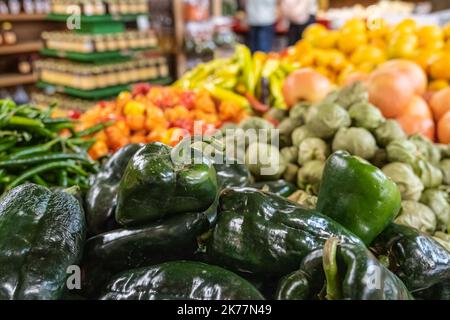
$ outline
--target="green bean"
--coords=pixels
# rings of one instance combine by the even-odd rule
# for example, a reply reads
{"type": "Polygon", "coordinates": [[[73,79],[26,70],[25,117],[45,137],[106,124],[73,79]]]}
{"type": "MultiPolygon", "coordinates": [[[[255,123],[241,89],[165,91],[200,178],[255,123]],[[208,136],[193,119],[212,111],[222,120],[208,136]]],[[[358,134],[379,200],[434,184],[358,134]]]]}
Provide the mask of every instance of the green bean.
{"type": "Polygon", "coordinates": [[[74,136],[78,137],[82,137],[91,135],[96,133],[108,127],[114,123],[113,121],[108,121],[110,122],[101,123],[84,130],[79,132],[74,136]]]}
{"type": "Polygon", "coordinates": [[[54,132],[59,133],[61,130],[68,129],[72,132],[74,132],[74,124],[70,122],[64,122],[62,123],[49,125],[48,128],[50,130],[54,132]]]}
{"type": "Polygon", "coordinates": [[[69,118],[45,118],[47,119],[43,119],[42,122],[47,125],[59,124],[64,123],[73,123],[73,120],[69,118]]]}
{"type": "Polygon", "coordinates": [[[44,124],[40,120],[32,119],[24,117],[17,116],[13,116],[9,118],[7,122],[7,126],[18,126],[28,128],[43,128],[44,124]]]}
{"type": "Polygon", "coordinates": [[[31,147],[25,147],[17,151],[9,156],[9,159],[16,159],[23,158],[21,157],[37,154],[35,153],[47,152],[56,144],[60,142],[63,139],[59,137],[57,138],[52,140],[44,144],[38,145],[31,147]]]}
{"type": "Polygon", "coordinates": [[[0,152],[3,152],[8,150],[12,148],[16,145],[18,139],[16,138],[18,137],[11,137],[13,136],[9,137],[3,141],[2,142],[0,145],[0,152]]]}
{"type": "Polygon", "coordinates": [[[32,181],[37,184],[40,185],[47,187],[48,187],[48,185],[46,181],[42,179],[39,175],[35,175],[32,177],[32,181]]]}
{"type": "Polygon", "coordinates": [[[59,153],[49,153],[35,157],[16,159],[10,160],[0,161],[0,166],[1,168],[5,167],[9,168],[10,167],[18,167],[26,165],[32,165],[41,163],[46,162],[54,161],[69,160],[78,160],[90,164],[94,163],[90,161],[84,156],[79,154],[59,153]]]}
{"type": "Polygon", "coordinates": [[[57,175],[58,181],[58,185],[62,187],[67,187],[68,185],[68,176],[67,171],[63,170],[60,170],[57,175]]]}
{"type": "Polygon", "coordinates": [[[77,166],[73,162],[67,161],[57,161],[59,162],[54,162],[43,164],[27,171],[22,174],[16,178],[10,183],[7,185],[6,190],[9,190],[15,187],[25,181],[29,178],[34,176],[51,170],[60,169],[65,169],[73,171],[80,174],[87,174],[86,172],[77,166]]]}

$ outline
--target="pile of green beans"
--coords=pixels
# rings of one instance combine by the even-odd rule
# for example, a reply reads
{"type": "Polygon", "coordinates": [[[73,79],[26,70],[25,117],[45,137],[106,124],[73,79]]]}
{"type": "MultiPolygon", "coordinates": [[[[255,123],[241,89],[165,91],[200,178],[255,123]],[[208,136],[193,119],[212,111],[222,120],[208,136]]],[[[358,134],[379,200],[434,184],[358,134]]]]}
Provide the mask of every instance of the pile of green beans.
{"type": "Polygon", "coordinates": [[[75,132],[75,120],[68,118],[52,118],[51,114],[55,106],[50,106],[46,109],[42,109],[29,105],[17,106],[11,99],[0,100],[0,192],[6,191],[26,182],[31,182],[50,187],[57,186],[62,187],[79,186],[81,190],[89,189],[89,177],[98,171],[98,163],[90,159],[87,151],[96,140],[88,137],[110,125],[108,123],[99,125],[80,132],[75,132]],[[62,129],[70,133],[61,136],[62,129]]]}

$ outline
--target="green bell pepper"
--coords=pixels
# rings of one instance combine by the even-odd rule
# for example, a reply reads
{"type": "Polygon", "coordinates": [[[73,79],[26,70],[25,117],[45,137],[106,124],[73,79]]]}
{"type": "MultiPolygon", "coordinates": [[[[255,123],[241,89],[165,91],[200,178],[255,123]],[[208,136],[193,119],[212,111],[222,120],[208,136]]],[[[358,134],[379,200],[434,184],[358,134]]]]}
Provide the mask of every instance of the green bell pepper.
{"type": "Polygon", "coordinates": [[[229,271],[216,266],[208,265],[204,263],[188,261],[175,261],[144,268],[130,270],[116,276],[109,282],[101,299],[104,300],[158,300],[162,299],[191,300],[263,300],[264,298],[249,282],[237,275],[229,271]]]}
{"type": "Polygon", "coordinates": [[[356,236],[329,218],[315,211],[305,209],[280,196],[251,188],[231,188],[222,191],[219,199],[218,220],[212,235],[207,244],[207,253],[212,262],[229,268],[233,270],[268,276],[274,275],[281,276],[297,269],[303,258],[310,252],[321,247],[328,238],[334,236],[341,238],[343,242],[362,243],[356,236]]]}
{"type": "Polygon", "coordinates": [[[140,149],[130,160],[123,176],[119,187],[116,219],[118,223],[128,226],[157,220],[168,216],[186,212],[200,212],[207,209],[214,202],[218,189],[216,174],[213,164],[207,157],[193,157],[186,162],[186,155],[182,155],[181,162],[177,157],[180,149],[176,148],[173,149],[161,143],[151,143],[140,149]]]}
{"type": "Polygon", "coordinates": [[[425,289],[450,278],[450,253],[435,240],[430,236],[420,232],[416,229],[406,226],[392,223],[378,236],[373,245],[377,253],[388,256],[390,268],[406,285],[411,292],[425,289]]]}
{"type": "Polygon", "coordinates": [[[66,285],[66,280],[69,276],[68,266],[77,265],[80,259],[86,231],[84,212],[77,199],[67,192],[57,191],[53,192],[44,187],[32,184],[25,184],[17,187],[5,194],[0,199],[0,300],[11,299],[34,299],[51,300],[60,298],[66,285]]]}
{"type": "Polygon", "coordinates": [[[132,156],[144,145],[140,144],[129,144],[116,152],[102,167],[100,171],[95,177],[94,181],[90,189],[86,195],[86,205],[85,205],[88,230],[89,233],[94,235],[111,230],[111,225],[114,225],[114,212],[116,207],[118,190],[119,184],[128,163],[132,156]]]}
{"type": "Polygon", "coordinates": [[[396,217],[401,207],[401,199],[400,192],[396,184],[379,169],[358,157],[352,156],[344,151],[337,151],[327,159],[323,174],[318,197],[317,210],[333,219],[354,233],[363,240],[366,245],[370,244],[373,239],[396,217]]]}

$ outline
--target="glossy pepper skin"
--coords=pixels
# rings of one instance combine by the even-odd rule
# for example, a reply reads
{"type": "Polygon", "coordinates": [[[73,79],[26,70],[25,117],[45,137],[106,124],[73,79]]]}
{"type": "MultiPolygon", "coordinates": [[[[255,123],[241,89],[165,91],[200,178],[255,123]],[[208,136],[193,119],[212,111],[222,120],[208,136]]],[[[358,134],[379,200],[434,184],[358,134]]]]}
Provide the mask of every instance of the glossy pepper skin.
{"type": "Polygon", "coordinates": [[[450,279],[448,279],[444,281],[424,290],[419,291],[414,293],[416,299],[435,300],[450,300],[450,279]]]}
{"type": "Polygon", "coordinates": [[[384,174],[381,170],[365,161],[344,151],[337,151],[327,159],[323,174],[318,197],[317,210],[333,219],[361,238],[367,246],[397,215],[401,207],[401,198],[399,190],[396,184],[384,174]]]}
{"type": "Polygon", "coordinates": [[[212,262],[237,271],[258,274],[266,277],[271,276],[283,276],[292,271],[296,270],[304,257],[310,252],[323,246],[324,242],[331,236],[339,237],[343,242],[362,243],[356,236],[329,218],[315,211],[305,209],[282,197],[252,188],[231,188],[222,191],[219,199],[218,220],[207,246],[207,254],[212,262]]]}
{"type": "Polygon", "coordinates": [[[198,262],[186,261],[173,261],[145,268],[129,270],[114,277],[107,286],[101,299],[106,300],[159,300],[163,299],[190,300],[264,300],[263,296],[249,282],[237,275],[229,271],[219,267],[198,262]]]}
{"type": "Polygon", "coordinates": [[[127,165],[129,161],[138,150],[143,147],[143,144],[129,144],[117,151],[102,167],[100,171],[95,177],[94,181],[90,189],[86,195],[85,205],[88,230],[89,233],[94,235],[111,230],[111,224],[114,225],[114,215],[117,202],[117,197],[119,184],[127,165]]]}
{"type": "Polygon", "coordinates": [[[280,196],[287,197],[288,197],[296,191],[299,189],[293,184],[282,179],[274,181],[259,182],[252,184],[251,187],[252,187],[266,191],[271,192],[280,196]]]}
{"type": "Polygon", "coordinates": [[[5,194],[0,199],[0,300],[19,299],[32,299],[51,300],[60,298],[66,285],[66,280],[69,275],[67,268],[72,265],[77,265],[80,261],[86,230],[84,212],[76,198],[69,193],[57,191],[53,192],[44,187],[32,184],[25,184],[17,187],[5,194]]]}
{"type": "Polygon", "coordinates": [[[216,171],[219,188],[223,189],[231,187],[243,187],[247,186],[251,184],[253,179],[249,170],[248,167],[242,164],[234,163],[226,163],[221,164],[213,164],[216,171]]]}
{"type": "Polygon", "coordinates": [[[444,281],[450,279],[450,253],[436,241],[432,237],[420,232],[416,229],[406,226],[392,223],[379,235],[373,245],[377,253],[385,255],[389,258],[390,269],[402,280],[411,292],[422,290],[444,281]]]}
{"type": "Polygon", "coordinates": [[[200,212],[207,209],[215,200],[218,188],[215,169],[211,161],[204,157],[201,163],[183,164],[177,164],[172,161],[171,153],[172,148],[161,143],[151,143],[140,149],[129,162],[121,181],[119,188],[117,209],[115,216],[118,223],[128,226],[151,222],[168,216],[186,212],[200,212]]]}
{"type": "MultiPolygon", "coordinates": [[[[331,250],[327,244],[321,249],[313,252],[306,257],[299,270],[283,278],[280,282],[276,298],[291,300],[319,299],[338,300],[342,299],[361,300],[411,300],[412,296],[400,279],[385,267],[362,245],[345,243],[336,245],[331,250]]],[[[329,240],[337,240],[332,238],[329,240]]]]}
{"type": "Polygon", "coordinates": [[[205,213],[184,213],[173,217],[139,227],[115,230],[95,236],[87,241],[84,252],[83,265],[84,280],[83,287],[87,296],[94,298],[113,275],[123,271],[172,260],[187,259],[192,258],[198,248],[197,237],[208,230],[210,226],[209,221],[210,217],[205,213]]]}
{"type": "Polygon", "coordinates": [[[278,300],[309,300],[311,295],[310,287],[308,277],[306,273],[302,270],[298,270],[282,278],[279,283],[276,294],[275,299],[278,300]]]}

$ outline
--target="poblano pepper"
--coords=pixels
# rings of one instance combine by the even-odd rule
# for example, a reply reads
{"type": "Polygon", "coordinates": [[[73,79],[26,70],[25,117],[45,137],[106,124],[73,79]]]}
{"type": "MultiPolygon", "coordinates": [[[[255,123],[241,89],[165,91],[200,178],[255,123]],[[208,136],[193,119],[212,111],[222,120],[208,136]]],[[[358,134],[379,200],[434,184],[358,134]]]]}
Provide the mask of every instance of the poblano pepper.
{"type": "Polygon", "coordinates": [[[255,183],[250,186],[252,187],[266,191],[271,192],[284,197],[288,197],[294,193],[296,190],[297,192],[297,187],[293,184],[282,179],[281,180],[271,181],[264,181],[255,183]]]}
{"type": "MultiPolygon", "coordinates": [[[[118,197],[118,203],[116,213],[116,219],[120,224],[129,226],[147,222],[151,222],[168,216],[186,212],[200,212],[207,209],[214,202],[218,188],[216,173],[212,161],[206,157],[192,157],[184,152],[179,158],[178,153],[184,149],[172,148],[161,143],[151,143],[140,149],[130,160],[120,183],[118,197]]],[[[192,149],[188,147],[186,152],[190,153],[192,149]]]]}
{"type": "Polygon", "coordinates": [[[388,257],[391,270],[400,277],[411,292],[425,289],[443,281],[450,279],[450,253],[435,240],[431,237],[413,228],[406,226],[392,223],[379,235],[373,245],[377,252],[388,257]]]}
{"type": "Polygon", "coordinates": [[[400,192],[396,184],[379,169],[359,157],[352,156],[344,151],[337,151],[327,159],[323,174],[318,197],[317,210],[333,219],[358,236],[368,245],[397,215],[401,207],[401,199],[400,192]]]}
{"type": "Polygon", "coordinates": [[[331,219],[315,211],[305,209],[280,196],[251,188],[233,188],[222,191],[219,201],[218,220],[207,246],[208,257],[215,263],[223,265],[233,270],[258,274],[265,276],[277,275],[282,276],[297,269],[303,258],[310,252],[321,247],[329,237],[335,236],[346,242],[362,244],[361,240],[331,219]]]}
{"type": "Polygon", "coordinates": [[[184,213],[156,222],[139,227],[118,229],[95,236],[87,241],[84,252],[83,264],[84,282],[82,286],[85,294],[89,297],[95,298],[99,291],[110,279],[113,275],[126,270],[155,264],[171,260],[188,259],[193,257],[198,248],[197,237],[211,228],[209,220],[214,219],[214,206],[211,212],[199,213],[184,213]]]}
{"type": "Polygon", "coordinates": [[[53,192],[44,187],[32,184],[24,184],[13,189],[0,198],[0,300],[11,299],[34,299],[51,300],[60,298],[66,285],[66,280],[70,274],[68,266],[77,265],[80,259],[86,230],[84,212],[77,199],[68,192],[57,191],[53,192]]]}
{"type": "Polygon", "coordinates": [[[89,234],[97,234],[111,230],[111,225],[114,225],[114,212],[116,207],[118,190],[119,184],[127,165],[129,161],[138,150],[144,146],[141,144],[129,144],[116,152],[102,167],[101,171],[96,175],[92,186],[86,195],[86,216],[89,234]]]}
{"type": "Polygon", "coordinates": [[[186,261],[175,261],[144,268],[130,270],[122,273],[114,277],[107,286],[101,299],[106,300],[154,300],[163,299],[216,300],[264,300],[263,296],[248,282],[244,279],[230,271],[214,266],[198,262],[186,261]]]}
{"type": "Polygon", "coordinates": [[[306,257],[299,270],[285,277],[280,281],[277,295],[278,299],[298,300],[311,299],[321,299],[336,300],[341,299],[364,300],[410,300],[412,296],[399,278],[385,267],[362,245],[346,243],[341,243],[335,238],[330,238],[325,244],[324,248],[313,252],[306,257]]]}

